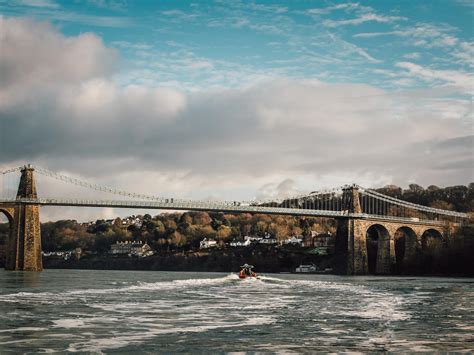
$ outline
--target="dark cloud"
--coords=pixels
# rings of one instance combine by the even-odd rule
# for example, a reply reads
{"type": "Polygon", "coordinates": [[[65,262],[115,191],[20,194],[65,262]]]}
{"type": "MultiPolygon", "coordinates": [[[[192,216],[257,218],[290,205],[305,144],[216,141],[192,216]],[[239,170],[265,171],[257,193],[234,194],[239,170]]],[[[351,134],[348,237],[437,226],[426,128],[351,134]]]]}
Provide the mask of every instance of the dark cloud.
{"type": "Polygon", "coordinates": [[[120,87],[114,82],[110,68],[115,68],[116,52],[104,46],[100,38],[90,34],[67,38],[48,25],[20,19],[0,18],[0,130],[0,166],[7,166],[21,162],[31,162],[58,170],[134,190],[151,189],[155,192],[181,193],[193,196],[197,190],[209,195],[227,196],[229,192],[235,192],[237,198],[254,194],[271,195],[298,190],[298,184],[309,190],[324,185],[337,185],[341,179],[369,184],[392,183],[405,184],[414,181],[424,184],[466,183],[472,180],[472,137],[464,136],[469,123],[463,118],[446,119],[446,112],[461,112],[460,117],[470,116],[470,105],[456,100],[444,102],[442,108],[417,107],[414,99],[393,96],[379,89],[361,84],[330,84],[306,80],[274,79],[245,88],[187,94],[171,89],[136,86],[120,87]]]}

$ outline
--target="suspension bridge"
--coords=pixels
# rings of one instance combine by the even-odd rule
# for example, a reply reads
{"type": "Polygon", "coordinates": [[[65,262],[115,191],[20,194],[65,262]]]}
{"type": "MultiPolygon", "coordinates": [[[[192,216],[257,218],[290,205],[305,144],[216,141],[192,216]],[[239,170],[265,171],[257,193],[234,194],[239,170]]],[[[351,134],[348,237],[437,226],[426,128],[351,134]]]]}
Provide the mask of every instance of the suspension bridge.
{"type": "Polygon", "coordinates": [[[341,273],[352,274],[364,274],[368,272],[366,239],[367,231],[372,228],[378,235],[377,273],[389,273],[395,257],[394,241],[395,235],[401,231],[407,235],[405,258],[414,257],[416,249],[420,247],[423,235],[427,233],[436,234],[442,237],[447,235],[469,216],[464,213],[439,209],[407,202],[355,184],[341,186],[337,188],[278,199],[242,201],[210,201],[190,200],[173,197],[165,197],[129,192],[96,184],[31,165],[27,165],[1,171],[0,211],[7,216],[10,224],[10,234],[8,242],[6,269],[15,270],[42,270],[39,206],[103,207],[114,208],[176,210],[197,211],[210,211],[230,213],[254,213],[334,218],[337,222],[336,248],[339,253],[339,265],[341,273]],[[53,196],[58,191],[56,183],[76,186],[86,191],[107,194],[114,197],[105,199],[72,197],[53,196]],[[35,174],[50,180],[50,189],[37,188],[35,174]]]}

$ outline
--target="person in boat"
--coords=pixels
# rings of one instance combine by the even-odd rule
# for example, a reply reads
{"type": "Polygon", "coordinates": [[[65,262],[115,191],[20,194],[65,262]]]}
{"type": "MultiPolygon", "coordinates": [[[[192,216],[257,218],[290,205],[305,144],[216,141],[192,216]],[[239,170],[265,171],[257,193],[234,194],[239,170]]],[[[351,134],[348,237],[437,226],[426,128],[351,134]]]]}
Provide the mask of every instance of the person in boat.
{"type": "Polygon", "coordinates": [[[250,277],[256,277],[256,273],[251,269],[255,266],[244,264],[245,265],[241,266],[241,270],[239,274],[240,279],[241,278],[250,277]]]}

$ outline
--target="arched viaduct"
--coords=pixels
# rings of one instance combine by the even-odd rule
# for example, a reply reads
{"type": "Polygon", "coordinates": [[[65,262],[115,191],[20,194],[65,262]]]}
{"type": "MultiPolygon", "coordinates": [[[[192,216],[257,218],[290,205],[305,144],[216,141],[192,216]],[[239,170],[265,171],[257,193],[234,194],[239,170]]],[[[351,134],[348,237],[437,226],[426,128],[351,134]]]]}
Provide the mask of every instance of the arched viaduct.
{"type": "Polygon", "coordinates": [[[436,238],[441,241],[446,240],[455,227],[451,225],[424,221],[414,221],[396,222],[386,219],[361,216],[361,217],[338,221],[336,239],[336,271],[341,274],[362,275],[370,273],[383,274],[390,274],[395,271],[397,264],[409,265],[414,264],[420,252],[425,246],[425,240],[429,237],[436,238]]]}

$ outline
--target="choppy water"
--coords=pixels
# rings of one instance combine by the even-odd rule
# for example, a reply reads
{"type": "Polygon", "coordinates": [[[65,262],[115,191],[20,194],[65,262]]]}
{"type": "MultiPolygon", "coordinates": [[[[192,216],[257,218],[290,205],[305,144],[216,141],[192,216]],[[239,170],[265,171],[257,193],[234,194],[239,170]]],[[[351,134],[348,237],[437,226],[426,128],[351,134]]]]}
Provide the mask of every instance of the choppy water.
{"type": "Polygon", "coordinates": [[[103,352],[225,352],[242,351],[255,352],[372,351],[382,350],[397,351],[474,351],[474,279],[425,278],[342,277],[322,275],[264,275],[258,280],[238,280],[236,275],[216,273],[186,273],[76,270],[47,270],[40,274],[9,272],[0,270],[0,352],[52,352],[56,351],[103,352]]]}

